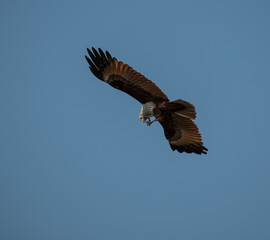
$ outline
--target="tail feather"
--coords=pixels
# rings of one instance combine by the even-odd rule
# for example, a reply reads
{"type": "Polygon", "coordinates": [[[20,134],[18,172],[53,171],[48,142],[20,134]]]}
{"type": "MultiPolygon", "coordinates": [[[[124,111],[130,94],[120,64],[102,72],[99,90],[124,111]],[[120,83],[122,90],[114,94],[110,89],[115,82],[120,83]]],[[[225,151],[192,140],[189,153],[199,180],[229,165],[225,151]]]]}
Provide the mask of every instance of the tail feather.
{"type": "Polygon", "coordinates": [[[166,103],[166,104],[162,109],[162,110],[174,112],[178,115],[184,117],[191,119],[195,119],[196,117],[196,113],[194,105],[193,105],[186,101],[179,99],[180,100],[171,101],[166,103]]]}

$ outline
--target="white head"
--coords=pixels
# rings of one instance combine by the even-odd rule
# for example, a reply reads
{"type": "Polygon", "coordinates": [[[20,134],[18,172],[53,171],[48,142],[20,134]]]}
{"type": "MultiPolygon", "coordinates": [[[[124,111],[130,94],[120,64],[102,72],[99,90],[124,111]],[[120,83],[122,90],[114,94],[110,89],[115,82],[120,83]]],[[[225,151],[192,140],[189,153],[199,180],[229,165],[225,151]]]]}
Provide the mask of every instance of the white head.
{"type": "Polygon", "coordinates": [[[152,101],[142,104],[141,112],[140,113],[139,117],[142,122],[146,122],[146,120],[153,116],[153,110],[156,106],[157,105],[153,102],[152,101]]]}

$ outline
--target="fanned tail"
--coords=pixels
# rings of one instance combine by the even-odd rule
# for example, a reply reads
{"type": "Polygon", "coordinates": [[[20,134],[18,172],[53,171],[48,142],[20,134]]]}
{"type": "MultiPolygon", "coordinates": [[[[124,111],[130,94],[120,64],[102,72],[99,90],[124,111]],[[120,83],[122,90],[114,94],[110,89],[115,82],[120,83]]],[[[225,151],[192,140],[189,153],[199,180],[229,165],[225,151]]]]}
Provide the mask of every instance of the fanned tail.
{"type": "Polygon", "coordinates": [[[191,119],[195,119],[196,117],[196,113],[194,105],[193,105],[186,101],[180,99],[178,100],[167,102],[160,108],[162,109],[160,110],[167,111],[173,112],[180,116],[191,119]]]}

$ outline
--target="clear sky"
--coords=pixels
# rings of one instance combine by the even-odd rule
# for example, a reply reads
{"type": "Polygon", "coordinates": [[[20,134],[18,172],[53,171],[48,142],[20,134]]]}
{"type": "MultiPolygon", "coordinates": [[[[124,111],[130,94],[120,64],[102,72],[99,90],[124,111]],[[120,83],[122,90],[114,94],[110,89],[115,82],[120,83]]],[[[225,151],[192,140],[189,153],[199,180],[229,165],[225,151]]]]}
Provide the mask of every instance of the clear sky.
{"type": "Polygon", "coordinates": [[[209,1],[119,1],[1,1],[0,6],[0,169],[0,239],[6,240],[89,239],[145,240],[152,239],[187,240],[270,239],[270,168],[269,147],[270,29],[270,1],[209,1]],[[156,123],[149,127],[139,121],[139,114],[141,105],[129,96],[105,84],[92,75],[84,58],[86,48],[94,46],[102,48],[154,81],[172,100],[183,99],[195,105],[198,115],[196,122],[202,134],[204,143],[209,150],[208,155],[182,154],[171,150],[160,125],[156,123]]]}

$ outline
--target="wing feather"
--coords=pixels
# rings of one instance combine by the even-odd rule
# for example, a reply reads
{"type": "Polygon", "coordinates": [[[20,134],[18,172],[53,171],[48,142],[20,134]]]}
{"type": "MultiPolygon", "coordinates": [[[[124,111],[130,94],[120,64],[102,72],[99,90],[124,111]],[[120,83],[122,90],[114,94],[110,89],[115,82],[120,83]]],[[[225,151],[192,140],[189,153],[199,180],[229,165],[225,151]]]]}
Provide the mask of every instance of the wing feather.
{"type": "Polygon", "coordinates": [[[172,150],[176,150],[180,152],[180,153],[184,152],[188,153],[207,154],[208,149],[203,146],[201,135],[198,128],[192,120],[188,118],[181,116],[171,112],[166,112],[159,122],[163,126],[165,135],[169,142],[172,150]]]}
{"type": "Polygon", "coordinates": [[[104,53],[100,48],[98,48],[100,56],[101,56],[101,59],[104,65],[110,64],[109,63],[109,62],[104,53]]]}
{"type": "Polygon", "coordinates": [[[109,52],[107,50],[106,52],[106,56],[109,62],[112,62],[112,58],[109,52]]]}
{"type": "Polygon", "coordinates": [[[91,72],[98,78],[116,88],[128,94],[138,100],[139,102],[144,103],[151,101],[161,101],[159,102],[169,101],[166,95],[151,81],[128,65],[116,59],[111,57],[110,53],[107,51],[104,53],[99,47],[98,51],[94,48],[92,48],[92,52],[89,48],[87,50],[90,57],[85,56],[90,68],[91,72]]]}

